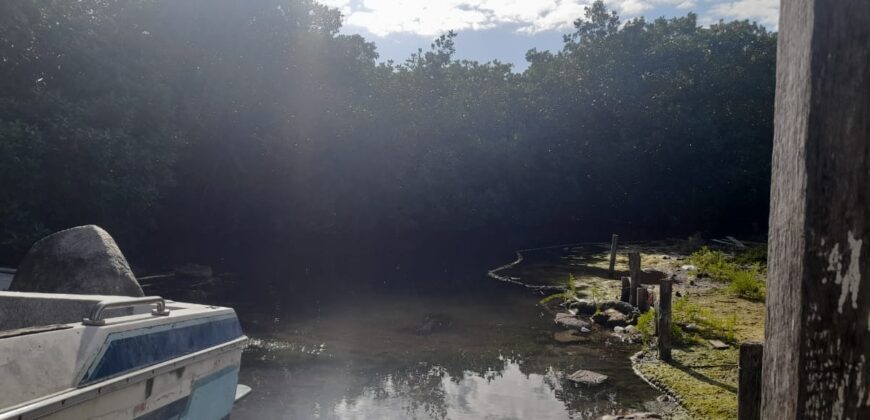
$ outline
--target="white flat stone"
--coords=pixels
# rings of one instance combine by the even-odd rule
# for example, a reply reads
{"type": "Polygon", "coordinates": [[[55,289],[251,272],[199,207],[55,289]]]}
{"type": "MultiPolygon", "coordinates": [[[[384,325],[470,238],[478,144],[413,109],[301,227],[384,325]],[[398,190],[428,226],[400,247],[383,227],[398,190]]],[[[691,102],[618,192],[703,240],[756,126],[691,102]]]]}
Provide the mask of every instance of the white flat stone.
{"type": "Polygon", "coordinates": [[[594,372],[586,370],[579,370],[571,374],[566,378],[571,381],[579,384],[592,385],[599,385],[605,382],[609,378],[605,375],[594,372]]]}

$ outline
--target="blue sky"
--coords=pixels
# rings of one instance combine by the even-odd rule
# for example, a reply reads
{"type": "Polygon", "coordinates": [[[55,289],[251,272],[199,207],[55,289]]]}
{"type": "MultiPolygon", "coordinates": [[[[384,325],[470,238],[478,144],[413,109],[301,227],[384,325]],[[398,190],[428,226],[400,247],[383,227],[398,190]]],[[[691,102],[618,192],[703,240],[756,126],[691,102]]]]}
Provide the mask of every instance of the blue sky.
{"type": "MultiPolygon", "coordinates": [[[[562,35],[570,31],[574,20],[583,15],[583,8],[593,0],[319,0],[324,4],[337,8],[342,11],[344,18],[343,33],[363,35],[367,39],[376,43],[382,60],[403,61],[419,48],[427,49],[432,40],[439,35],[450,30],[458,31],[457,57],[481,61],[497,60],[514,64],[518,72],[526,68],[525,52],[533,47],[542,50],[559,50],[562,44],[562,35]]],[[[651,17],[684,15],[689,12],[697,12],[700,24],[704,25],[721,20],[748,19],[758,22],[771,30],[777,30],[779,0],[612,0],[607,2],[608,7],[619,12],[623,20],[639,16],[651,17]]]]}

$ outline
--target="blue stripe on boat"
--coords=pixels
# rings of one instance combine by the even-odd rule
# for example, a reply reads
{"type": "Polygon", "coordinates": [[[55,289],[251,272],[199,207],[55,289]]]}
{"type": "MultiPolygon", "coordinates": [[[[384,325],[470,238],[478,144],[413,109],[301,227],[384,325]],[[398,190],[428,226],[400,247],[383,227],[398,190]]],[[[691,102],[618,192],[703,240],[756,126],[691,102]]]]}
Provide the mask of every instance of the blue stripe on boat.
{"type": "Polygon", "coordinates": [[[139,420],[216,420],[229,418],[233,405],[239,371],[238,367],[227,367],[195,382],[192,387],[191,394],[135,419],[139,420]]]}
{"type": "Polygon", "coordinates": [[[79,385],[91,383],[132,371],[221,344],[242,336],[242,330],[237,318],[232,316],[204,318],[189,321],[109,334],[100,356],[95,360],[79,385]]]}

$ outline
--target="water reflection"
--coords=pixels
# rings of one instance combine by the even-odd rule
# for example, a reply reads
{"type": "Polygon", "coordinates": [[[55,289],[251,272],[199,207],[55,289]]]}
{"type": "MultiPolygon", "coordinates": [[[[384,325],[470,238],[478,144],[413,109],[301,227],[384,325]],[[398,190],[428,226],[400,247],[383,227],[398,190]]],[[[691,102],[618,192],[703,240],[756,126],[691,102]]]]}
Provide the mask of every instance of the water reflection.
{"type": "Polygon", "coordinates": [[[626,359],[636,348],[622,344],[604,332],[585,344],[559,345],[552,340],[552,318],[535,305],[536,297],[523,293],[494,296],[433,297],[397,296],[369,296],[297,313],[283,315],[242,313],[249,335],[259,338],[245,354],[240,380],[256,391],[233,412],[234,419],[407,419],[541,419],[596,418],[603,414],[641,408],[659,394],[633,375],[626,359]],[[581,368],[595,370],[612,378],[606,385],[594,388],[579,387],[565,381],[563,376],[581,368]],[[433,318],[441,324],[431,325],[433,318]]]}
{"type": "Polygon", "coordinates": [[[422,388],[411,386],[405,380],[388,377],[381,388],[367,390],[365,394],[352,401],[345,399],[336,406],[334,413],[336,417],[347,419],[391,418],[402,412],[407,418],[466,419],[496,418],[500,419],[567,418],[566,404],[558,398],[563,392],[560,377],[553,371],[543,374],[524,374],[517,362],[505,360],[504,368],[499,371],[492,370],[483,374],[467,371],[458,377],[451,376],[443,367],[433,367],[420,376],[419,383],[427,385],[422,388]],[[427,395],[416,395],[415,390],[425,390],[427,395]]]}

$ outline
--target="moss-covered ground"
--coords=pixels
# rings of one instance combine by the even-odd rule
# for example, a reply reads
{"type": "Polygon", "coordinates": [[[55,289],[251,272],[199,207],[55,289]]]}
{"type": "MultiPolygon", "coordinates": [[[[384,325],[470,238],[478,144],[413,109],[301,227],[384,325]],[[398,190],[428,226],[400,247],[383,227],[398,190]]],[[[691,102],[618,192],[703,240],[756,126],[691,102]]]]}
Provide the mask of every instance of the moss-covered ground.
{"type": "Polygon", "coordinates": [[[731,297],[722,290],[713,288],[702,292],[690,293],[687,298],[719,315],[736,317],[735,339],[727,350],[714,350],[706,340],[682,346],[673,350],[673,362],[665,363],[658,359],[654,348],[646,348],[641,355],[633,360],[636,371],[650,382],[678,399],[693,418],[714,419],[734,419],[737,414],[737,387],[738,347],[740,342],[753,341],[762,341],[764,334],[764,304],[731,297]]]}
{"type": "Polygon", "coordinates": [[[727,343],[731,347],[725,350],[716,350],[705,340],[696,340],[673,350],[673,361],[667,364],[658,359],[654,347],[649,347],[633,360],[635,370],[650,382],[678,399],[693,418],[714,419],[732,419],[737,417],[738,343],[764,340],[764,303],[735,297],[724,283],[707,280],[690,280],[674,288],[691,303],[706,309],[717,317],[725,319],[735,319],[734,330],[734,339],[727,343]]]}
{"type": "MultiPolygon", "coordinates": [[[[728,350],[715,350],[704,336],[716,335],[702,332],[693,335],[673,351],[673,361],[667,364],[658,359],[652,342],[633,359],[635,371],[657,387],[676,398],[686,410],[685,417],[702,419],[736,419],[737,401],[738,353],[739,342],[762,341],[764,336],[764,305],[762,301],[742,298],[735,294],[728,279],[697,278],[700,270],[682,270],[682,266],[696,263],[700,254],[710,257],[708,249],[693,255],[679,243],[660,242],[620,246],[615,269],[617,279],[628,272],[626,251],[636,250],[641,252],[642,268],[653,268],[677,275],[678,281],[674,287],[675,294],[690,306],[703,309],[703,313],[718,320],[735,320],[729,326],[728,350]]],[[[607,300],[619,295],[620,281],[608,277],[609,251],[607,244],[592,244],[526,254],[529,263],[514,272],[515,277],[538,284],[563,284],[570,273],[574,276],[579,297],[593,300],[600,295],[607,300]]],[[[734,271],[744,270],[747,266],[738,263],[744,255],[726,256],[724,268],[734,271]]],[[[764,270],[758,269],[759,277],[763,282],[764,270]]]]}

